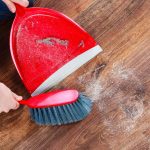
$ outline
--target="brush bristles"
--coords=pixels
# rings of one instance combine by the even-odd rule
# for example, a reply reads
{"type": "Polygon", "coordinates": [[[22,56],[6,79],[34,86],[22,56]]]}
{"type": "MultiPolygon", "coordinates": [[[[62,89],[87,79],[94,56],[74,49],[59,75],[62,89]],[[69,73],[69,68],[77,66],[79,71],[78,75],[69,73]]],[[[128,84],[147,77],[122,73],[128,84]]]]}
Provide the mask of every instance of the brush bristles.
{"type": "Polygon", "coordinates": [[[44,125],[58,125],[67,124],[75,122],[82,120],[89,114],[91,110],[92,104],[91,100],[85,96],[81,94],[80,93],[78,100],[76,102],[69,104],[60,106],[45,108],[38,108],[30,109],[31,117],[37,124],[44,125]]]}

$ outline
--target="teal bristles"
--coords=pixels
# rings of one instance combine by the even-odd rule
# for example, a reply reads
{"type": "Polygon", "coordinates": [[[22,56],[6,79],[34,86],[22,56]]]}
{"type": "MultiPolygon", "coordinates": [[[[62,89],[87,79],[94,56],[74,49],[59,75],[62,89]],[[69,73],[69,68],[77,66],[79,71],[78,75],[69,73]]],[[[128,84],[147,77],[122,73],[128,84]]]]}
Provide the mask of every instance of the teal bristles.
{"type": "Polygon", "coordinates": [[[83,120],[90,112],[91,110],[92,104],[91,100],[82,94],[80,94],[78,99],[77,101],[73,103],[60,106],[51,107],[47,108],[38,108],[30,109],[32,121],[33,119],[37,124],[44,125],[60,125],[72,123],[83,120]]]}

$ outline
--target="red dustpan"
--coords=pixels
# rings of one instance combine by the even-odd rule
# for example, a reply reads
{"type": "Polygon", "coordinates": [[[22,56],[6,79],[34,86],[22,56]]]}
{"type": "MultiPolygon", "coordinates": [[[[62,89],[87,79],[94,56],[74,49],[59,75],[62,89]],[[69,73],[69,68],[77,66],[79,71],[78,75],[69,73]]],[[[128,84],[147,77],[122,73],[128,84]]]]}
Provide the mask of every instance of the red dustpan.
{"type": "Polygon", "coordinates": [[[10,38],[10,44],[11,54],[16,67],[19,74],[29,92],[33,95],[31,96],[37,95],[46,91],[61,81],[84,64],[101,52],[102,50],[99,45],[97,45],[95,41],[89,34],[73,21],[64,15],[54,10],[43,8],[25,8],[17,5],[17,14],[12,26],[10,38]]]}

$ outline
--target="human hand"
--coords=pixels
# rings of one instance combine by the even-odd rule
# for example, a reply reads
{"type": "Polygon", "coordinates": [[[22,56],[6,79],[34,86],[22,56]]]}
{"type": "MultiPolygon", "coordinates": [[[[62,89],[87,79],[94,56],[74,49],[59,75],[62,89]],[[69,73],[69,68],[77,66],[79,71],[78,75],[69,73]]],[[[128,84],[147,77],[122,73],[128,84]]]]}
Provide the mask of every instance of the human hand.
{"type": "Polygon", "coordinates": [[[29,5],[29,1],[27,0],[2,0],[7,6],[12,13],[15,13],[16,12],[16,8],[14,3],[16,3],[22,6],[27,7],[29,5]]]}
{"type": "Polygon", "coordinates": [[[19,107],[19,103],[16,101],[22,100],[22,96],[19,96],[14,93],[6,86],[2,83],[0,83],[0,113],[2,112],[6,112],[6,113],[10,111],[8,110],[14,109],[14,110],[18,108],[19,107]]]}

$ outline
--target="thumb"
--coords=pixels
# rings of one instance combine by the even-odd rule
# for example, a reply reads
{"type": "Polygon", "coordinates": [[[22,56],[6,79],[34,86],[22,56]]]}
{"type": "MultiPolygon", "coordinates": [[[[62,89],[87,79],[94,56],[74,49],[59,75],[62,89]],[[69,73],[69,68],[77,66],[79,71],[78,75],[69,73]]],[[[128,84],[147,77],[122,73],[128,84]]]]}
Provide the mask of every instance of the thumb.
{"type": "Polygon", "coordinates": [[[12,93],[14,98],[18,101],[22,100],[23,99],[22,96],[20,96],[16,94],[13,92],[12,93]]]}

